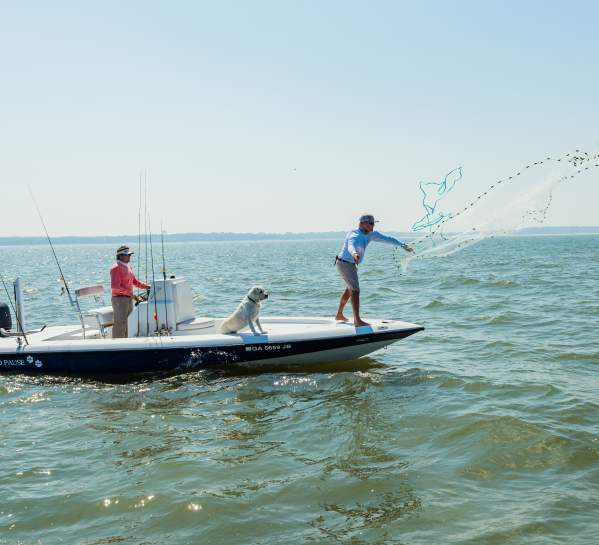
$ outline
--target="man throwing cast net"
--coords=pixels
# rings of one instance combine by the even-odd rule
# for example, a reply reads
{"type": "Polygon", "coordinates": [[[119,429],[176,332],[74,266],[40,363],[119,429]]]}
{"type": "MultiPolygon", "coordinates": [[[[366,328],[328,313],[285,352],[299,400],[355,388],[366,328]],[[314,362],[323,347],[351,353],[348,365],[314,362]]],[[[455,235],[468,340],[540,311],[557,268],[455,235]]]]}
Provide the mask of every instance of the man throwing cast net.
{"type": "Polygon", "coordinates": [[[336,316],[336,320],[348,321],[343,312],[346,304],[351,298],[354,326],[357,327],[370,325],[360,318],[360,291],[358,273],[358,265],[363,262],[366,249],[370,242],[382,242],[398,246],[409,252],[413,252],[412,248],[408,245],[393,237],[385,235],[373,229],[376,222],[373,215],[366,214],[360,217],[358,227],[347,233],[341,251],[336,257],[335,262],[337,270],[346,284],[346,288],[341,296],[336,316]]]}

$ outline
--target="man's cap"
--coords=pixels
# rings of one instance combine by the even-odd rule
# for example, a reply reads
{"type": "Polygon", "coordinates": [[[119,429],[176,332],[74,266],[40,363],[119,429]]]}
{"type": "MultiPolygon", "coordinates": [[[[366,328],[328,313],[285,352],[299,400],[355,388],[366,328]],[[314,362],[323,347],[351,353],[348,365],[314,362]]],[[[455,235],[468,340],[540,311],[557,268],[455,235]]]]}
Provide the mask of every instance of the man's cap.
{"type": "Polygon", "coordinates": [[[117,256],[120,255],[130,255],[134,254],[134,252],[130,250],[129,246],[125,245],[121,245],[117,250],[117,256]]]}
{"type": "Polygon", "coordinates": [[[369,214],[364,214],[366,215],[362,215],[359,220],[360,223],[365,222],[372,223],[376,223],[379,221],[375,220],[374,216],[369,214]]]}

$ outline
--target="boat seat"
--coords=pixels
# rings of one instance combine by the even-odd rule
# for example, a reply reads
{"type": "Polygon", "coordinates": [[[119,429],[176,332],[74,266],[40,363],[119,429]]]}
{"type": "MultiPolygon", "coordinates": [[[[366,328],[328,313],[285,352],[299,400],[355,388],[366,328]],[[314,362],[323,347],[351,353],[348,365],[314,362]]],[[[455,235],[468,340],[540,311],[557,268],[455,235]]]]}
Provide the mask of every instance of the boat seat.
{"type": "Polygon", "coordinates": [[[82,313],[83,319],[88,324],[91,318],[92,324],[90,325],[96,326],[103,337],[105,334],[105,328],[113,325],[114,320],[113,315],[113,306],[106,306],[90,310],[82,313]]]}
{"type": "Polygon", "coordinates": [[[80,312],[82,324],[85,333],[86,325],[94,329],[98,329],[103,338],[105,335],[105,328],[113,325],[113,311],[112,306],[105,306],[81,312],[80,299],[88,297],[93,297],[96,302],[105,305],[103,297],[104,293],[104,287],[100,283],[99,285],[89,286],[75,290],[75,302],[77,307],[80,312]]]}
{"type": "Polygon", "coordinates": [[[188,331],[198,330],[202,329],[206,329],[215,326],[215,320],[211,318],[195,318],[195,319],[183,322],[177,324],[177,330],[188,331]]]}

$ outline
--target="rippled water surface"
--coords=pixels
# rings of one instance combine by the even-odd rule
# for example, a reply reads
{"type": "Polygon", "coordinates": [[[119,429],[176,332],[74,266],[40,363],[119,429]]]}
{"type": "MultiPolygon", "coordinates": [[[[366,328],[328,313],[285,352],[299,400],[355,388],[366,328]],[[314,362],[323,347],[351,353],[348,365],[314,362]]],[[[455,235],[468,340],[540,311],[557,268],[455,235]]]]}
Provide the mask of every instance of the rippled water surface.
{"type": "MultiPolygon", "coordinates": [[[[362,360],[335,365],[274,369],[255,374],[226,369],[123,384],[0,375],[0,544],[296,544],[592,544],[599,534],[599,380],[599,236],[508,238],[489,240],[447,258],[414,263],[405,277],[398,274],[390,247],[372,244],[361,272],[364,316],[399,318],[425,325],[426,330],[362,360]]],[[[167,244],[168,269],[192,280],[197,308],[204,316],[228,314],[251,285],[261,283],[272,291],[263,314],[332,315],[342,288],[331,262],[340,241],[167,244]]],[[[20,275],[26,287],[29,325],[75,321],[60,292],[51,255],[43,247],[0,247],[0,268],[6,276],[20,275]]],[[[57,246],[64,269],[73,286],[106,281],[112,246],[57,246]]]]}

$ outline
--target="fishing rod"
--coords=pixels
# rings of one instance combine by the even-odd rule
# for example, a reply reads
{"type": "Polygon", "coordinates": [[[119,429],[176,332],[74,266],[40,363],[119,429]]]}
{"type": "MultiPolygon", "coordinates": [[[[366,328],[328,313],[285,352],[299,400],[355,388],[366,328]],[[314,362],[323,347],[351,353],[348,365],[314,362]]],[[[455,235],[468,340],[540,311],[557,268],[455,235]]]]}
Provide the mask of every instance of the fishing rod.
{"type": "MultiPolygon", "coordinates": [[[[155,273],[153,251],[153,247],[151,227],[151,217],[148,209],[148,221],[149,237],[150,253],[150,257],[152,277],[152,285],[155,286],[155,273]]],[[[154,304],[154,316],[156,323],[156,331],[159,335],[159,327],[157,307],[156,294],[154,291],[154,298],[153,296],[154,304]]],[[[167,288],[163,285],[163,289],[167,288]]]]}
{"type": "Polygon", "coordinates": [[[0,274],[0,278],[4,287],[5,292],[6,292],[8,300],[17,321],[18,326],[24,338],[27,345],[29,345],[29,343],[24,329],[18,312],[17,312],[5,282],[3,275],[0,274]]]}
{"type": "Polygon", "coordinates": [[[163,225],[161,219],[161,239],[162,253],[162,257],[163,289],[164,294],[165,316],[167,333],[169,332],[168,309],[167,303],[166,288],[166,267],[165,262],[164,239],[164,232],[163,225]]]}
{"type": "MultiPolygon", "coordinates": [[[[147,285],[148,283],[148,219],[147,178],[147,170],[144,170],[144,245],[145,265],[144,280],[147,285]]],[[[150,307],[148,303],[146,306],[146,336],[149,336],[150,332],[150,328],[149,311],[150,307]]]]}
{"type": "MultiPolygon", "coordinates": [[[[137,262],[137,278],[140,278],[141,268],[141,215],[142,193],[142,177],[140,171],[139,180],[139,196],[138,219],[138,246],[139,258],[137,262]]],[[[137,312],[137,331],[138,337],[140,334],[140,321],[141,319],[140,312],[137,312]]]]}
{"type": "Polygon", "coordinates": [[[53,255],[59,271],[60,275],[59,279],[63,282],[65,290],[68,296],[71,306],[77,310],[81,322],[83,325],[83,318],[79,306],[75,304],[68,286],[68,284],[59,261],[49,234],[44,220],[39,207],[32,190],[30,185],[28,187],[29,191],[37,211],[40,220],[53,255]]]}

